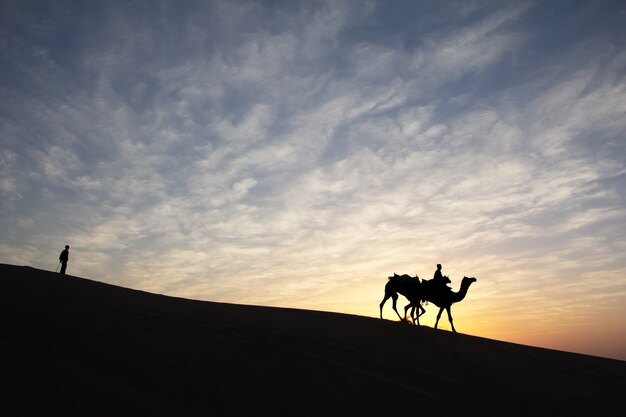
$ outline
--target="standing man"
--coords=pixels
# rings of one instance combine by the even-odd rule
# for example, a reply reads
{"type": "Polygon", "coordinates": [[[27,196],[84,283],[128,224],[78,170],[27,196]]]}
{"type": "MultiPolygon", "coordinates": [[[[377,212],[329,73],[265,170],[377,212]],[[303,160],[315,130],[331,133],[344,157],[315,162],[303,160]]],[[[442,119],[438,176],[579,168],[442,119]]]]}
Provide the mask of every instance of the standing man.
{"type": "Polygon", "coordinates": [[[66,245],[64,250],[61,253],[59,257],[60,263],[61,263],[61,267],[60,274],[65,274],[66,268],[67,268],[67,264],[69,257],[69,245],[66,245]]]}

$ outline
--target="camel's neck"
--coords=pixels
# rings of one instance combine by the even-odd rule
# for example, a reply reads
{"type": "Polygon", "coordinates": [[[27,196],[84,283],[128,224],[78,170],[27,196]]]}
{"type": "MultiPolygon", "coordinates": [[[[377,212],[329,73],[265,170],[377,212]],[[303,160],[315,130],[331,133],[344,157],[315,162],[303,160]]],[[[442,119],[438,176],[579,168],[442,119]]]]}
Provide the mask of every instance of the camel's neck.
{"type": "Polygon", "coordinates": [[[472,282],[470,281],[463,281],[460,288],[458,292],[453,292],[452,295],[452,302],[455,303],[462,301],[466,296],[469,288],[472,282]]]}

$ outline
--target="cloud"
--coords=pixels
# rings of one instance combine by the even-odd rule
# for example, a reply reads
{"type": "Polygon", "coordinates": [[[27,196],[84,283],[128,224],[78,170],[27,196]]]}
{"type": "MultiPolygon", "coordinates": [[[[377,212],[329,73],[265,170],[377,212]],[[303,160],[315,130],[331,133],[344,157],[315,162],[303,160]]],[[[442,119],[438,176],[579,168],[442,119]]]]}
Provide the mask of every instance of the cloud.
{"type": "Polygon", "coordinates": [[[509,51],[521,47],[523,40],[523,36],[507,28],[510,23],[520,18],[529,6],[521,3],[518,7],[498,12],[470,26],[455,31],[441,39],[431,39],[426,42],[427,46],[424,51],[419,51],[416,56],[417,70],[426,73],[425,78],[430,82],[438,83],[483,70],[488,66],[496,62],[509,51]]]}

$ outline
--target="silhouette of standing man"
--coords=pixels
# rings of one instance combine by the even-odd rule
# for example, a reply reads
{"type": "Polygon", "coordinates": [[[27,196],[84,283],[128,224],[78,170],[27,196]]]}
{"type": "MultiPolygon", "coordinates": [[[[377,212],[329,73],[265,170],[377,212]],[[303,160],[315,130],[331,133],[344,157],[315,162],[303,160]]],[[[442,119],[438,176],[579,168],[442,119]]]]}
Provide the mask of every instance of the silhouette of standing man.
{"type": "Polygon", "coordinates": [[[61,253],[59,257],[60,263],[61,263],[61,267],[60,274],[65,274],[66,268],[67,268],[67,264],[69,257],[69,245],[66,245],[64,250],[61,253]]]}

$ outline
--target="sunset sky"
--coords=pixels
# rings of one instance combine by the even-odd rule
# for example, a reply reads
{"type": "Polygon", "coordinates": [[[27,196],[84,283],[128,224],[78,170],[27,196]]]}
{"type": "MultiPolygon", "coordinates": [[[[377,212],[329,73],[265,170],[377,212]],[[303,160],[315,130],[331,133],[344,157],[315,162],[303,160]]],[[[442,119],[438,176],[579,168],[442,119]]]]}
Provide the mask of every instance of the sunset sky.
{"type": "MultiPolygon", "coordinates": [[[[618,1],[50,1],[0,1],[0,262],[55,271],[62,247],[71,245],[68,273],[129,288],[200,300],[321,310],[376,317],[387,277],[395,273],[431,278],[439,262],[457,290],[463,275],[477,277],[465,300],[452,308],[457,331],[482,337],[626,360],[626,2],[618,1]]],[[[437,307],[428,305],[422,324],[434,326],[437,307]]],[[[384,318],[397,320],[388,302],[384,318]]]]}

